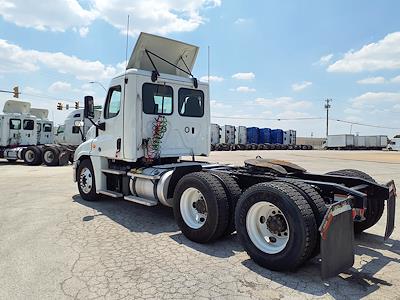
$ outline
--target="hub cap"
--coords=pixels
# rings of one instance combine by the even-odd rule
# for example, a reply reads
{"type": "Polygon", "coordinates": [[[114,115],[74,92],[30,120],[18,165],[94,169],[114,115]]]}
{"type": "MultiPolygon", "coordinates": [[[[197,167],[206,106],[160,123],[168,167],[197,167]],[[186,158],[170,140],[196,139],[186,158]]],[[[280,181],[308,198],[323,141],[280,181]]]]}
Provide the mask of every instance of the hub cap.
{"type": "Polygon", "coordinates": [[[82,169],[80,176],[80,181],[79,183],[82,191],[86,194],[90,193],[90,192],[92,188],[92,184],[93,180],[91,171],[87,168],[86,167],[82,169]]]}
{"type": "Polygon", "coordinates": [[[284,215],[278,207],[271,203],[266,201],[254,203],[249,210],[246,217],[246,227],[248,235],[255,246],[262,251],[269,254],[275,254],[281,252],[286,246],[289,239],[289,228],[288,223],[284,215]]]}
{"type": "Polygon", "coordinates": [[[180,209],[182,217],[185,223],[190,227],[194,229],[197,229],[203,226],[206,221],[208,212],[206,203],[203,194],[197,189],[192,187],[185,190],[182,195],[180,201],[180,209]]]}
{"type": "Polygon", "coordinates": [[[54,155],[52,151],[46,151],[44,154],[44,159],[46,163],[51,163],[54,159],[54,155]]]}
{"type": "Polygon", "coordinates": [[[35,152],[34,154],[33,150],[27,150],[25,153],[25,158],[27,162],[33,162],[35,158],[35,152]]]}

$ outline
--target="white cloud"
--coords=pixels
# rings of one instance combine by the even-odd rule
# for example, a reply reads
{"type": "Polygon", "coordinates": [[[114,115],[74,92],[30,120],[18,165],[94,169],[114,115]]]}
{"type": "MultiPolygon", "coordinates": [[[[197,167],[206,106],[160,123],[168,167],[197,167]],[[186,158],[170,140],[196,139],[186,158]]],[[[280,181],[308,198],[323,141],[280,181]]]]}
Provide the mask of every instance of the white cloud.
{"type": "Polygon", "coordinates": [[[232,78],[239,80],[251,80],[255,78],[255,74],[252,72],[247,72],[243,73],[237,73],[233,75],[232,74],[232,78]]]}
{"type": "Polygon", "coordinates": [[[285,111],[276,115],[277,118],[279,118],[294,119],[299,118],[312,117],[309,113],[296,111],[290,110],[286,110],[288,111],[285,111]]]}
{"type": "Polygon", "coordinates": [[[270,108],[274,108],[288,111],[306,109],[310,108],[313,104],[309,101],[299,100],[294,100],[293,98],[289,97],[280,97],[276,98],[272,98],[270,99],[262,98],[256,98],[254,102],[255,104],[260,105],[266,106],[270,108]]]}
{"type": "Polygon", "coordinates": [[[400,83],[400,75],[399,75],[395,77],[393,77],[390,81],[393,83],[400,83]]]}
{"type": "Polygon", "coordinates": [[[127,15],[129,14],[132,18],[132,32],[135,36],[142,31],[164,35],[173,32],[186,32],[195,30],[207,20],[200,13],[205,9],[221,6],[221,0],[138,0],[134,1],[130,0],[111,0],[107,1],[101,0],[90,0],[94,8],[104,20],[124,33],[126,29],[127,15]]]}
{"type": "Polygon", "coordinates": [[[235,20],[234,24],[239,25],[243,25],[247,24],[252,23],[253,20],[252,19],[244,18],[239,18],[235,20]]]}
{"type": "Polygon", "coordinates": [[[84,9],[78,0],[57,0],[47,1],[25,0],[0,0],[0,14],[6,21],[11,22],[21,27],[34,28],[38,30],[64,31],[68,29],[80,28],[79,32],[81,36],[85,36],[86,29],[81,29],[87,27],[96,19],[102,19],[121,31],[125,33],[126,27],[126,22],[128,13],[132,18],[132,34],[136,35],[142,31],[165,35],[172,32],[182,32],[193,31],[207,20],[201,14],[206,9],[221,6],[221,0],[138,0],[134,1],[128,0],[87,0],[88,9],[84,9]]]}
{"type": "Polygon", "coordinates": [[[381,84],[385,83],[385,78],[381,76],[377,76],[379,77],[370,77],[362,79],[357,81],[358,84],[381,84]]]}
{"type": "MultiPolygon", "coordinates": [[[[210,82],[221,82],[225,79],[222,77],[218,76],[210,75],[210,82]]],[[[208,82],[208,76],[202,76],[200,79],[200,81],[204,82],[208,82]]]]}
{"type": "Polygon", "coordinates": [[[292,87],[293,91],[301,91],[312,85],[312,82],[308,81],[304,81],[300,83],[296,83],[292,84],[292,87]]]}
{"type": "Polygon", "coordinates": [[[330,65],[327,70],[330,72],[353,72],[372,71],[388,69],[400,69],[400,32],[395,32],[387,35],[381,40],[375,43],[372,43],[364,46],[358,51],[351,50],[345,54],[343,58],[330,65]]]}
{"type": "Polygon", "coordinates": [[[99,80],[106,79],[108,80],[116,74],[118,70],[118,68],[109,65],[105,65],[99,61],[93,61],[83,60],[76,57],[67,55],[61,52],[43,52],[35,50],[26,50],[17,45],[11,44],[4,40],[0,40],[0,73],[18,73],[33,72],[38,70],[43,66],[55,70],[60,73],[65,74],[70,74],[74,76],[78,79],[87,81],[92,80],[99,80]]]}
{"type": "Polygon", "coordinates": [[[79,33],[81,37],[86,37],[89,32],[89,28],[87,27],[82,27],[79,29],[79,33]]]}
{"type": "Polygon", "coordinates": [[[215,100],[211,100],[210,103],[211,108],[219,109],[222,108],[232,108],[232,105],[223,103],[224,102],[217,101],[215,100]]]}
{"type": "Polygon", "coordinates": [[[32,28],[39,30],[61,31],[62,32],[69,28],[87,26],[96,18],[96,12],[83,9],[77,0],[57,0],[47,1],[25,0],[0,0],[0,14],[6,21],[11,22],[21,27],[32,28]]]}
{"type": "Polygon", "coordinates": [[[256,89],[245,86],[240,86],[234,89],[231,89],[231,91],[241,92],[244,93],[255,92],[256,90],[256,89]]]}
{"type": "Polygon", "coordinates": [[[390,103],[393,104],[399,104],[400,102],[400,93],[386,92],[368,92],[352,99],[351,100],[352,104],[354,108],[368,108],[381,107],[390,103]]]}
{"type": "Polygon", "coordinates": [[[71,90],[71,84],[67,82],[59,81],[57,81],[55,82],[49,86],[48,90],[49,92],[54,93],[67,92],[71,90]]]}
{"type": "Polygon", "coordinates": [[[314,63],[314,65],[322,65],[320,66],[326,65],[330,62],[333,57],[333,54],[328,54],[326,55],[321,57],[318,62],[314,63]]]}
{"type": "Polygon", "coordinates": [[[344,111],[345,114],[349,114],[351,115],[356,114],[360,114],[361,112],[361,110],[352,108],[346,108],[344,111]]]}

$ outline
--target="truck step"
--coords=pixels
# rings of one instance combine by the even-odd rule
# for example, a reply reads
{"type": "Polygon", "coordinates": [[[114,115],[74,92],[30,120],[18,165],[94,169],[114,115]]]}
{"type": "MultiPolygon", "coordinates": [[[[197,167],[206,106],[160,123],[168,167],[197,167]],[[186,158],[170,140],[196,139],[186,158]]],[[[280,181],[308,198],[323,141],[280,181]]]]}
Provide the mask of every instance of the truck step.
{"type": "Polygon", "coordinates": [[[122,195],[124,194],[120,193],[114,191],[106,190],[100,190],[98,193],[109,196],[115,198],[120,198],[124,196],[122,195]]]}
{"type": "Polygon", "coordinates": [[[111,169],[102,169],[101,171],[104,173],[112,174],[117,175],[126,175],[127,172],[126,171],[111,169]]]}
{"type": "Polygon", "coordinates": [[[158,201],[154,200],[151,200],[138,197],[134,196],[124,196],[124,198],[125,200],[133,202],[147,206],[154,206],[158,204],[158,201]]]}

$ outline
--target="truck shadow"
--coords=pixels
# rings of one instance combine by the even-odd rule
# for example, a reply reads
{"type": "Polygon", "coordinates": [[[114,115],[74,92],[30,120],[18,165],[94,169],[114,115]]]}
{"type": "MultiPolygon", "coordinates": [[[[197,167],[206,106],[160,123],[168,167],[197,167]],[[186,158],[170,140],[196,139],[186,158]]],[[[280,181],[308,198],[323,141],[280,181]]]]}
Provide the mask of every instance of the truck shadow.
{"type": "MultiPolygon", "coordinates": [[[[357,236],[355,249],[358,263],[362,255],[360,267],[354,267],[336,277],[323,281],[320,276],[320,263],[318,257],[307,262],[295,272],[275,272],[259,266],[250,259],[242,252],[244,251],[235,234],[230,235],[210,244],[198,244],[187,239],[180,231],[174,220],[172,209],[161,205],[153,207],[148,207],[122,200],[111,199],[107,197],[103,197],[94,202],[85,201],[78,195],[74,195],[73,199],[76,203],[97,210],[95,214],[83,217],[83,221],[89,222],[100,215],[104,215],[133,232],[143,232],[155,234],[167,233],[174,242],[210,256],[221,258],[227,258],[237,255],[244,255],[240,262],[245,267],[268,280],[306,294],[317,296],[330,295],[335,298],[344,298],[359,299],[375,292],[382,286],[392,286],[390,282],[380,278],[379,272],[389,264],[396,265],[400,264],[400,242],[390,239],[383,244],[383,237],[367,233],[357,236]]],[[[249,286],[256,283],[248,282],[249,286]]]]}

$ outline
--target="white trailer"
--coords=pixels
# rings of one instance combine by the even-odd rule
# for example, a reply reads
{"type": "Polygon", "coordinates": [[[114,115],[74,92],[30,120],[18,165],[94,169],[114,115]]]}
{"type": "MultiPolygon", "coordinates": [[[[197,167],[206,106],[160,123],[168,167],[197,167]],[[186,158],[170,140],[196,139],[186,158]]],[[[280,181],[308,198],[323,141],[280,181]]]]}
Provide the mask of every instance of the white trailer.
{"type": "Polygon", "coordinates": [[[284,131],[283,144],[286,145],[296,145],[296,131],[294,130],[286,130],[288,131],[284,131]]]}
{"type": "Polygon", "coordinates": [[[247,143],[247,128],[244,126],[238,126],[236,127],[235,144],[240,145],[241,145],[245,146],[247,143]]]}
{"type": "MultiPolygon", "coordinates": [[[[385,199],[388,203],[388,220],[394,221],[395,207],[395,187],[392,181],[386,185],[376,184],[367,174],[354,170],[342,170],[323,175],[309,173],[299,166],[279,160],[254,159],[246,161],[243,167],[197,162],[195,156],[208,156],[210,149],[210,101],[208,84],[200,82],[191,74],[198,51],[196,46],[153,35],[141,33],[124,73],[111,80],[101,117],[85,141],[75,150],[73,176],[82,199],[96,202],[100,194],[133,202],[147,206],[164,205],[172,208],[179,228],[188,239],[201,243],[211,242],[236,230],[240,241],[249,255],[260,265],[278,271],[294,270],[321,250],[323,277],[335,276],[340,272],[351,267],[354,261],[353,236],[353,227],[360,232],[374,225],[382,217],[385,199]],[[182,156],[190,156],[191,160],[183,160],[182,156]]],[[[86,96],[85,101],[85,117],[94,118],[94,97],[86,96]]],[[[394,223],[390,221],[387,226],[387,238],[393,230],[394,223]]]]}
{"type": "Polygon", "coordinates": [[[223,125],[222,128],[221,143],[230,145],[234,145],[235,144],[236,136],[236,131],[235,126],[229,125],[223,125]]]}
{"type": "Polygon", "coordinates": [[[217,124],[211,124],[210,128],[211,144],[213,146],[214,146],[220,143],[221,137],[221,127],[217,124]]]}
{"type": "Polygon", "coordinates": [[[327,149],[350,149],[354,148],[354,135],[346,134],[342,134],[340,135],[329,135],[327,139],[326,146],[327,149]]]}

